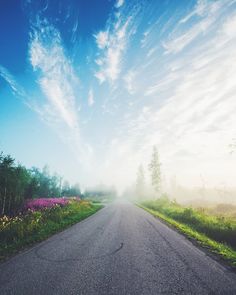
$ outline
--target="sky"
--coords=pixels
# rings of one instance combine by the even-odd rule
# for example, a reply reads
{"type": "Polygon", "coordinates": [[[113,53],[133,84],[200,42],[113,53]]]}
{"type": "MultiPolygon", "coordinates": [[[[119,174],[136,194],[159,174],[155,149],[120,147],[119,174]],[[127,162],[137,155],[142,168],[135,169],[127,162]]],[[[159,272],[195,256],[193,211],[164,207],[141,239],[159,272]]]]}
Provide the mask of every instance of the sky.
{"type": "Polygon", "coordinates": [[[163,181],[168,182],[174,177],[183,186],[199,186],[203,183],[208,186],[235,186],[236,172],[236,154],[233,149],[236,133],[236,0],[230,0],[185,0],[179,1],[169,0],[73,0],[69,1],[43,0],[9,0],[0,2],[0,149],[28,167],[49,165],[50,169],[72,182],[78,182],[84,187],[105,183],[123,189],[135,181],[138,166],[142,163],[148,180],[148,166],[154,144],[158,148],[162,169],[163,181]]]}

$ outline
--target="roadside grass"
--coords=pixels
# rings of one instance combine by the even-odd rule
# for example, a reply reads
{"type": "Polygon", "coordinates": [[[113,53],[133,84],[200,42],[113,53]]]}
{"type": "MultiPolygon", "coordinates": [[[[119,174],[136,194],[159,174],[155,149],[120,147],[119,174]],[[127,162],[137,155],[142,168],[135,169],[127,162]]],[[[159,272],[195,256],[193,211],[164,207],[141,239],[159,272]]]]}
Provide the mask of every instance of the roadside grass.
{"type": "Polygon", "coordinates": [[[76,202],[78,201],[70,201],[69,204],[63,207],[56,206],[39,211],[29,211],[28,213],[11,218],[7,217],[0,218],[0,261],[15,253],[37,242],[44,240],[55,233],[60,231],[88,217],[96,212],[104,206],[98,203],[95,204],[90,202],[84,201],[76,202]]]}
{"type": "Polygon", "coordinates": [[[214,253],[220,255],[220,257],[229,262],[230,266],[236,267],[236,227],[235,220],[228,219],[220,217],[209,216],[202,212],[200,212],[191,208],[184,208],[174,202],[170,202],[167,198],[163,198],[153,201],[148,201],[142,202],[139,206],[155,216],[163,220],[174,227],[187,236],[197,241],[200,245],[214,253]]]}

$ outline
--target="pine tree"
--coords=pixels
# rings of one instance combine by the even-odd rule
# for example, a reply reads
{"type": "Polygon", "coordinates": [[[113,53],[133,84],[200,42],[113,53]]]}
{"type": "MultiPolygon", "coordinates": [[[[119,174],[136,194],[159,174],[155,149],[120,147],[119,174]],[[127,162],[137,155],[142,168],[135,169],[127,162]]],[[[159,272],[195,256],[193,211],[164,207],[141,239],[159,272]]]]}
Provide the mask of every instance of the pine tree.
{"type": "Polygon", "coordinates": [[[159,194],[161,190],[161,164],[159,160],[159,156],[156,145],[155,147],[154,145],[153,150],[151,161],[149,165],[149,169],[151,176],[151,183],[155,191],[155,192],[159,194]]]}

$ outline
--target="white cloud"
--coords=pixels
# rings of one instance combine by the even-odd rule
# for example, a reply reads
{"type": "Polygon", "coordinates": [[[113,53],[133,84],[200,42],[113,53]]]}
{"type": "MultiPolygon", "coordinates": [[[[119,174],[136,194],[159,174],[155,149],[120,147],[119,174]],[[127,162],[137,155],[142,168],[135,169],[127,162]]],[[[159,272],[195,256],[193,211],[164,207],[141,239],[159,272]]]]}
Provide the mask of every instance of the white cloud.
{"type": "Polygon", "coordinates": [[[95,104],[94,98],[94,94],[92,89],[90,89],[88,95],[88,104],[90,107],[93,106],[94,102],[95,104]]]}
{"type": "Polygon", "coordinates": [[[179,23],[185,23],[195,16],[202,17],[208,16],[213,14],[217,12],[220,8],[226,4],[230,4],[228,0],[214,1],[202,0],[198,0],[193,10],[179,21],[179,23]]]}
{"type": "MultiPolygon", "coordinates": [[[[38,83],[47,101],[36,109],[44,118],[48,118],[58,126],[58,131],[74,149],[74,153],[87,163],[86,154],[93,154],[91,147],[86,144],[82,147],[82,135],[91,140],[96,146],[92,165],[88,169],[88,183],[97,179],[105,182],[109,181],[119,187],[131,184],[134,179],[137,166],[142,162],[145,166],[149,161],[152,145],[157,144],[159,149],[164,172],[168,175],[178,174],[178,179],[185,185],[196,185],[202,172],[212,176],[208,184],[217,185],[218,180],[233,183],[236,164],[235,158],[227,158],[228,146],[235,137],[236,119],[235,115],[236,103],[235,97],[236,61],[235,52],[236,48],[235,11],[229,6],[234,2],[230,0],[212,1],[198,1],[192,12],[188,13],[179,20],[180,10],[167,19],[168,10],[161,15],[155,13],[153,1],[147,7],[140,5],[143,10],[135,15],[133,10],[138,10],[138,3],[131,12],[128,8],[115,10],[115,14],[110,17],[104,30],[94,36],[98,49],[94,58],[97,71],[93,69],[94,74],[102,86],[97,83],[91,84],[90,88],[84,91],[85,103],[92,107],[94,103],[94,93],[96,93],[96,109],[90,111],[92,118],[88,118],[81,131],[80,120],[77,107],[78,79],[73,66],[63,47],[63,43],[57,30],[47,24],[39,28],[32,37],[30,47],[31,62],[38,76],[38,83]],[[103,144],[99,148],[97,143],[102,140],[103,144]],[[96,111],[100,111],[99,115],[93,115],[96,111]],[[231,167],[229,172],[227,167],[231,167]]],[[[16,89],[14,82],[5,72],[5,79],[16,89]]],[[[79,115],[83,117],[83,108],[79,115]]]]}
{"type": "Polygon", "coordinates": [[[129,93],[129,94],[133,95],[135,92],[135,80],[134,82],[135,76],[135,72],[133,70],[129,70],[127,74],[124,77],[125,84],[127,89],[129,93]]]}
{"type": "Polygon", "coordinates": [[[14,95],[22,101],[25,105],[31,109],[35,110],[34,103],[32,97],[33,96],[29,96],[24,87],[18,83],[15,77],[4,67],[0,65],[0,77],[1,77],[7,82],[11,89],[14,95]]]}
{"type": "Polygon", "coordinates": [[[124,6],[124,2],[126,1],[122,0],[117,0],[116,5],[117,8],[120,8],[123,4],[124,6]]]}
{"type": "Polygon", "coordinates": [[[193,11],[192,11],[179,21],[181,22],[179,23],[185,23],[190,20],[193,16],[197,15],[198,16],[202,16],[207,12],[209,11],[209,6],[208,8],[209,4],[208,1],[204,0],[198,0],[193,11]]]}
{"type": "Polygon", "coordinates": [[[128,20],[122,24],[119,20],[115,23],[113,28],[108,31],[100,32],[95,36],[98,47],[101,49],[100,57],[95,62],[100,66],[99,70],[95,73],[95,77],[102,83],[107,80],[112,83],[118,79],[121,71],[122,63],[122,58],[125,51],[128,40],[128,28],[130,21],[129,17],[128,20]]]}
{"type": "Polygon", "coordinates": [[[85,181],[88,171],[93,152],[92,148],[81,135],[80,128],[80,122],[78,114],[78,105],[77,94],[79,90],[78,86],[80,82],[76,74],[71,61],[67,56],[63,47],[59,32],[45,21],[38,23],[31,37],[29,52],[30,61],[37,76],[37,80],[41,90],[44,95],[46,102],[42,104],[42,102],[35,104],[34,109],[46,123],[52,127],[61,139],[70,149],[73,156],[80,164],[81,179],[85,181]]]}
{"type": "Polygon", "coordinates": [[[198,37],[202,34],[209,33],[209,29],[217,22],[219,16],[223,11],[225,6],[230,4],[228,0],[216,1],[199,0],[196,5],[195,9],[188,15],[180,20],[179,23],[180,25],[178,30],[174,31],[168,40],[162,43],[163,47],[166,49],[166,53],[177,53],[184,49],[188,45],[198,37]],[[191,26],[184,26],[180,26],[183,25],[195,15],[196,15],[200,18],[191,26]]]}
{"type": "MultiPolygon", "coordinates": [[[[220,10],[215,6],[208,6],[214,16],[219,13],[218,17],[210,20],[204,17],[207,12],[203,8],[197,12],[205,19],[200,21],[202,27],[198,28],[194,25],[188,29],[182,40],[185,47],[198,37],[196,43],[185,52],[175,56],[167,55],[147,57],[147,67],[144,62],[140,67],[138,63],[134,64],[138,70],[134,82],[139,85],[134,108],[128,108],[129,115],[126,111],[126,106],[122,105],[122,111],[127,114],[121,121],[114,135],[115,140],[107,153],[107,168],[103,172],[107,179],[112,179],[109,173],[113,167],[120,166],[115,176],[120,186],[128,185],[134,180],[136,167],[141,162],[147,165],[153,144],[157,144],[160,152],[164,172],[168,177],[177,173],[180,183],[189,186],[199,185],[201,181],[200,174],[207,175],[208,186],[217,186],[223,182],[227,185],[233,186],[235,182],[234,178],[235,172],[236,159],[229,156],[228,146],[235,137],[236,119],[235,115],[236,105],[235,95],[236,63],[235,52],[236,48],[235,15],[233,11],[226,13],[224,9],[220,10]],[[122,162],[123,157],[127,159],[126,164],[122,162]],[[146,86],[143,90],[140,84],[146,86]],[[139,95],[142,99],[138,99],[139,95]]],[[[124,77],[125,86],[129,94],[133,92],[133,77],[131,69],[124,77]]],[[[182,50],[180,41],[176,42],[179,52],[182,50]]],[[[169,49],[174,52],[174,42],[169,49]]],[[[144,54],[150,49],[146,47],[144,54]]],[[[139,55],[138,48],[135,54],[139,55]]]]}
{"type": "Polygon", "coordinates": [[[229,38],[236,38],[236,14],[233,15],[227,19],[223,25],[222,30],[222,32],[226,34],[229,38]]]}
{"type": "Polygon", "coordinates": [[[95,76],[99,81],[101,85],[104,81],[105,82],[106,79],[104,74],[101,72],[97,72],[96,71],[95,76]]]}
{"type": "Polygon", "coordinates": [[[17,83],[15,79],[10,73],[7,69],[0,65],[0,77],[2,77],[10,86],[13,92],[18,95],[22,97],[25,97],[25,93],[23,88],[17,83]]]}
{"type": "Polygon", "coordinates": [[[30,46],[30,61],[35,71],[39,71],[39,84],[57,118],[66,123],[70,128],[78,130],[79,125],[75,104],[76,102],[74,90],[74,84],[78,83],[78,79],[74,72],[74,71],[69,60],[65,54],[58,31],[50,25],[48,25],[41,30],[35,31],[30,46]]]}
{"type": "Polygon", "coordinates": [[[96,35],[95,36],[96,42],[98,46],[100,49],[104,49],[105,47],[109,45],[108,42],[108,32],[104,31],[104,32],[102,31],[100,32],[96,35]]]}
{"type": "Polygon", "coordinates": [[[211,19],[206,19],[199,23],[198,23],[193,27],[185,32],[185,33],[178,37],[174,38],[167,42],[163,42],[163,46],[166,50],[166,53],[176,53],[182,50],[183,49],[199,36],[202,33],[206,31],[213,22],[213,20],[211,19]]]}

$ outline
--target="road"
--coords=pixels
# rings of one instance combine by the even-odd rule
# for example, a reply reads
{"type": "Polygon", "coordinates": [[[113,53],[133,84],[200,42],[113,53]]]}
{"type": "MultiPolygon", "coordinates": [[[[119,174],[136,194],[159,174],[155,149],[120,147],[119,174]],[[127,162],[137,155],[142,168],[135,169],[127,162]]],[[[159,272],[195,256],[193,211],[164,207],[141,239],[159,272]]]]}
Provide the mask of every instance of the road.
{"type": "Polygon", "coordinates": [[[26,251],[19,254],[0,265],[0,294],[17,294],[21,295],[74,294],[179,294],[236,294],[236,274],[231,272],[197,248],[188,240],[143,210],[129,203],[116,202],[108,206],[89,218],[56,235],[26,251]]]}

